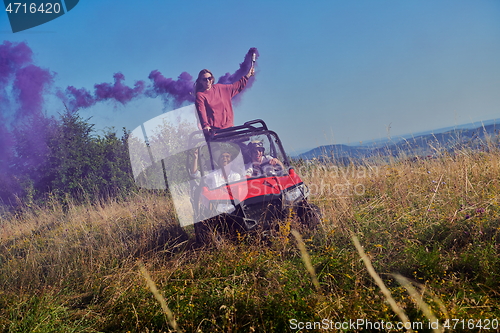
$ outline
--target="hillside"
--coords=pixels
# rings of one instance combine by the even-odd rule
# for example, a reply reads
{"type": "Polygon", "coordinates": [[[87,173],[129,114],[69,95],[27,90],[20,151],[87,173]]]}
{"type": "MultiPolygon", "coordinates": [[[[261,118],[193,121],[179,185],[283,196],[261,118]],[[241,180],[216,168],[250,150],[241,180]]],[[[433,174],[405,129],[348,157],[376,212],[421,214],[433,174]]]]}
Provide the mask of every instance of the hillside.
{"type": "Polygon", "coordinates": [[[299,155],[296,157],[308,160],[315,158],[323,159],[328,158],[332,158],[342,161],[344,160],[355,161],[376,156],[397,156],[401,155],[412,156],[424,156],[435,155],[437,151],[446,151],[451,152],[460,147],[467,146],[473,148],[479,148],[484,147],[491,138],[497,136],[500,129],[500,125],[495,123],[471,129],[469,128],[457,128],[437,133],[433,133],[411,137],[394,139],[371,144],[354,146],[339,144],[321,146],[299,155]]]}
{"type": "Polygon", "coordinates": [[[345,331],[370,331],[370,325],[398,325],[402,319],[396,314],[365,265],[369,261],[399,308],[417,332],[429,332],[429,322],[438,320],[449,331],[468,331],[468,325],[498,331],[500,312],[500,151],[491,145],[486,152],[464,149],[436,155],[434,159],[393,161],[389,164],[370,162],[342,167],[334,164],[313,162],[296,166],[313,193],[312,201],[321,207],[324,217],[318,230],[308,230],[300,226],[293,213],[284,221],[275,221],[280,231],[266,240],[257,234],[241,235],[239,241],[222,243],[216,249],[195,245],[192,230],[179,228],[169,198],[159,193],[138,192],[125,199],[83,204],[51,202],[42,207],[29,206],[1,219],[0,234],[0,331],[8,332],[168,332],[171,327],[159,299],[169,308],[177,324],[183,332],[296,332],[316,323],[334,331],[351,320],[362,325],[345,331]],[[304,240],[305,252],[300,250],[296,238],[289,234],[292,229],[298,230],[304,240]],[[360,253],[354,245],[354,234],[365,249],[360,253]],[[151,290],[152,282],[157,286],[156,299],[151,290]]]}

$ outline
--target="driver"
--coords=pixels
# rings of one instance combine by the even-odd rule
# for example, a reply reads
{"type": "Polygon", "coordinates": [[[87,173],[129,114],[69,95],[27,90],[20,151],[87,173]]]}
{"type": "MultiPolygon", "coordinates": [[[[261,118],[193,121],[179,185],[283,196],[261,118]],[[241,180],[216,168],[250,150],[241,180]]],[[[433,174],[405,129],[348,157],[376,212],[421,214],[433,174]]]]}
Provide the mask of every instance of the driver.
{"type": "Polygon", "coordinates": [[[246,176],[251,177],[257,177],[266,174],[266,171],[270,171],[274,172],[285,169],[282,162],[275,158],[270,155],[264,155],[265,149],[262,141],[252,141],[247,145],[251,159],[251,162],[245,166],[246,170],[246,176]]]}

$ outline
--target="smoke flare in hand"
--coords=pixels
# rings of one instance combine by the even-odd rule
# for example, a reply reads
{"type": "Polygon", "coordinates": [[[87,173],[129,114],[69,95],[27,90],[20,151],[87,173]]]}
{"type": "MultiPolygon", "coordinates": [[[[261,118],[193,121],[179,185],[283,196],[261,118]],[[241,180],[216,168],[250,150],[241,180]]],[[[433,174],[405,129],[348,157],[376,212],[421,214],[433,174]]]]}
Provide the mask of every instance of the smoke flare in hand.
{"type": "MultiPolygon", "coordinates": [[[[94,94],[84,88],[78,89],[72,86],[67,87],[64,93],[58,94],[67,104],[71,110],[90,107],[101,101],[113,100],[119,102],[124,105],[134,99],[144,97],[154,98],[161,97],[165,104],[172,102],[176,109],[186,102],[190,103],[194,102],[193,89],[194,82],[193,76],[186,72],[182,72],[177,79],[167,78],[158,70],[152,70],[148,77],[152,81],[147,87],[144,81],[136,81],[133,88],[126,86],[123,82],[126,78],[121,72],[114,74],[114,84],[108,83],[94,84],[94,94]]],[[[226,84],[230,84],[235,82],[248,73],[258,55],[258,50],[255,48],[250,48],[239,68],[233,74],[227,73],[219,78],[218,83],[226,84]]],[[[247,85],[247,90],[252,85],[254,78],[252,77],[247,85]]],[[[234,100],[237,103],[241,97],[239,93],[234,100]]]]}

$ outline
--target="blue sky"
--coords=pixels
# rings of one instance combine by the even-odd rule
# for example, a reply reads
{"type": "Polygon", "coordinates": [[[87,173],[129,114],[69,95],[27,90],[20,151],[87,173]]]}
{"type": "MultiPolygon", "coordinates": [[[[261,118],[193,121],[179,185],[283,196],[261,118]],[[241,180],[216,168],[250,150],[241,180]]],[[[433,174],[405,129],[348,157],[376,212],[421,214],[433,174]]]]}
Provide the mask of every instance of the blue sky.
{"type": "MultiPolygon", "coordinates": [[[[36,65],[56,73],[52,91],[70,86],[92,90],[95,83],[113,82],[113,74],[119,72],[125,75],[127,85],[132,86],[137,79],[149,82],[148,75],[153,70],[158,70],[166,77],[176,78],[184,71],[194,76],[203,68],[209,68],[217,77],[236,70],[250,47],[257,47],[260,53],[256,81],[235,108],[235,123],[262,117],[282,137],[286,150],[297,150],[335,143],[352,143],[412,133],[500,117],[500,2],[495,0],[475,1],[386,0],[318,1],[173,1],[151,0],[140,1],[82,0],[71,12],[45,24],[19,33],[12,34],[5,11],[0,14],[0,41],[27,42],[34,52],[36,65]]],[[[91,117],[97,129],[108,127],[132,129],[167,110],[160,99],[142,98],[123,105],[112,102],[103,102],[79,112],[85,117],[91,117]]],[[[48,93],[45,106],[49,113],[62,112],[62,103],[48,93]]]]}

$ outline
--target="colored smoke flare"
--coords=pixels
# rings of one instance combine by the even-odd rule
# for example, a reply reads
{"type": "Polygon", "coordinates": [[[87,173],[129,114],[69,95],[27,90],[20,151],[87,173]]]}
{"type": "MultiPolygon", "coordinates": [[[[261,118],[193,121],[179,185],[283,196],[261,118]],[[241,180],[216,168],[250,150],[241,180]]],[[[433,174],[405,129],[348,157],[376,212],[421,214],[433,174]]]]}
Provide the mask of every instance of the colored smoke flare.
{"type": "MultiPolygon", "coordinates": [[[[194,89],[194,81],[193,76],[186,72],[182,72],[177,79],[167,78],[158,70],[152,70],[148,77],[151,82],[147,87],[143,80],[136,81],[133,88],[124,85],[125,76],[119,72],[114,74],[114,83],[102,83],[94,85],[94,94],[84,88],[79,89],[69,85],[64,92],[59,92],[58,95],[69,106],[70,110],[75,111],[81,108],[87,108],[92,106],[101,101],[112,100],[119,102],[124,105],[134,99],[138,98],[147,97],[152,98],[161,97],[166,106],[170,101],[176,109],[183,105],[181,104],[194,102],[193,87],[194,89]]],[[[254,57],[257,58],[259,54],[257,48],[250,48],[239,68],[233,74],[227,73],[219,78],[218,83],[226,84],[230,84],[235,82],[248,73],[253,63],[254,57]]],[[[253,76],[248,83],[246,90],[250,88],[254,80],[253,76]]],[[[242,92],[235,97],[234,102],[238,102],[241,97],[242,92]]]]}
{"type": "MultiPolygon", "coordinates": [[[[219,78],[218,83],[229,84],[236,82],[249,72],[254,62],[254,58],[257,59],[259,55],[257,48],[250,48],[245,56],[244,61],[240,64],[240,68],[233,74],[227,73],[223,76],[219,78]]],[[[242,93],[251,88],[255,80],[255,76],[252,76],[249,80],[246,86],[245,90],[244,90],[233,98],[233,104],[237,104],[241,101],[242,93]]]]}
{"type": "Polygon", "coordinates": [[[227,73],[224,76],[220,77],[217,83],[228,84],[234,83],[240,79],[250,71],[253,61],[254,53],[257,60],[259,54],[257,48],[250,48],[250,49],[245,56],[244,61],[240,64],[240,68],[233,74],[227,73]]]}

